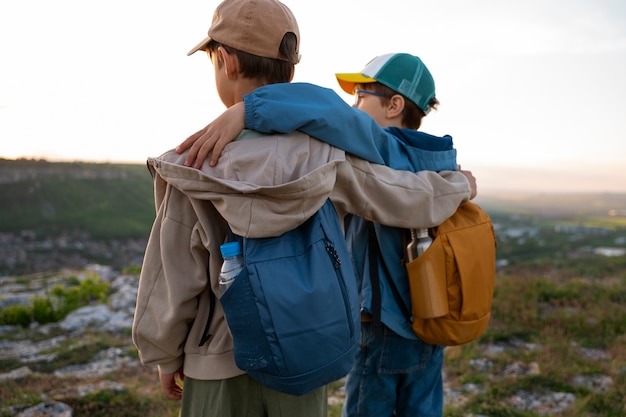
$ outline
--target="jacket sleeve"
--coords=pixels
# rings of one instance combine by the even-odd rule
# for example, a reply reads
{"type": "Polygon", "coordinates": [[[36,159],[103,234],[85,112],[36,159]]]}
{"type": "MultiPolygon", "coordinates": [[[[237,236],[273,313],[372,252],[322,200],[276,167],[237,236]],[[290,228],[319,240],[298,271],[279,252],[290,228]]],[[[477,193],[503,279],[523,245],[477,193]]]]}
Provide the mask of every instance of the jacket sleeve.
{"type": "Polygon", "coordinates": [[[206,287],[208,255],[196,236],[195,217],[192,206],[182,193],[173,187],[165,184],[160,177],[155,176],[155,197],[157,208],[157,214],[145,253],[139,283],[137,301],[132,330],[133,341],[138,350],[141,361],[147,365],[158,365],[163,373],[173,373],[183,365],[183,350],[189,329],[197,313],[198,297],[206,287]]]}
{"type": "Polygon", "coordinates": [[[454,213],[458,207],[469,200],[471,190],[468,182],[464,175],[456,171],[443,171],[439,173],[431,171],[422,171],[415,173],[394,170],[384,166],[375,164],[347,155],[346,161],[338,167],[337,180],[331,196],[340,216],[350,213],[368,218],[388,226],[407,228],[420,228],[433,227],[440,224],[454,213]]]}
{"type": "Polygon", "coordinates": [[[397,169],[414,171],[427,170],[456,170],[456,153],[450,136],[438,137],[410,129],[383,128],[365,112],[350,106],[332,90],[308,83],[280,83],[263,86],[244,96],[246,128],[263,133],[288,133],[298,130],[365,160],[397,169]]]}
{"type": "Polygon", "coordinates": [[[387,165],[391,162],[392,154],[396,154],[401,144],[394,135],[386,131],[366,113],[350,106],[332,90],[308,83],[283,83],[263,86],[244,96],[246,128],[263,133],[288,133],[298,130],[368,161],[387,165]]]}

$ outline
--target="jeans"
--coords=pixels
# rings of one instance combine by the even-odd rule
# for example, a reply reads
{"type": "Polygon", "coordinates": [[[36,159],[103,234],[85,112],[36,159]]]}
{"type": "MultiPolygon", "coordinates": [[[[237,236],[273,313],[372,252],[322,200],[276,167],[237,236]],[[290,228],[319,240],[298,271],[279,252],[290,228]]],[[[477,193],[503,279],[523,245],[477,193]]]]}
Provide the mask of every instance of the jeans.
{"type": "Polygon", "coordinates": [[[370,322],[362,323],[361,344],[356,356],[355,363],[347,377],[346,384],[346,399],[341,417],[441,417],[443,412],[443,379],[442,375],[443,357],[443,347],[424,343],[420,340],[410,340],[399,336],[383,325],[383,335],[375,336],[370,322]]]}

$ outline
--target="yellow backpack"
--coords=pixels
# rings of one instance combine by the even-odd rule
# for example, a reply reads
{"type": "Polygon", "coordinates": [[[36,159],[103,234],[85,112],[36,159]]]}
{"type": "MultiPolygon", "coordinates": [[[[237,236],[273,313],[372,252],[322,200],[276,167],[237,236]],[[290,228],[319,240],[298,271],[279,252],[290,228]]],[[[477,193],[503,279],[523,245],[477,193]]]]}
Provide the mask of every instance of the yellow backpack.
{"type": "Polygon", "coordinates": [[[468,202],[462,206],[449,218],[437,227],[432,229],[433,243],[421,256],[406,264],[411,295],[411,312],[407,310],[392,280],[388,280],[395,298],[401,308],[410,319],[412,329],[417,336],[426,343],[447,346],[461,345],[476,339],[486,331],[490,317],[495,279],[496,245],[495,233],[489,216],[475,203],[468,202]]]}
{"type": "Polygon", "coordinates": [[[488,215],[477,205],[471,202],[459,207],[455,214],[433,230],[433,243],[422,255],[406,265],[411,290],[412,324],[413,331],[425,342],[432,344],[451,346],[464,344],[477,338],[485,332],[489,321],[495,280],[496,242],[492,223],[488,215]],[[424,299],[425,291],[414,291],[423,287],[419,284],[426,272],[433,274],[442,287],[441,298],[437,301],[443,304],[445,314],[434,317],[428,317],[420,306],[434,301],[424,299]]]}

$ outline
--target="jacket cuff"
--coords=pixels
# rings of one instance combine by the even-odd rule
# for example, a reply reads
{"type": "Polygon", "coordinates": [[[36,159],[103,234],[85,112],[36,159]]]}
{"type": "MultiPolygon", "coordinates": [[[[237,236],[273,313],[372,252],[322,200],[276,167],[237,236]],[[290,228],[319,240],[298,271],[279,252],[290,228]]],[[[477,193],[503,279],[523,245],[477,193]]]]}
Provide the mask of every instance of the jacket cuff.
{"type": "Polygon", "coordinates": [[[160,373],[163,374],[171,374],[175,373],[181,368],[183,364],[183,360],[182,357],[180,357],[170,362],[158,364],[158,368],[160,373]]]}

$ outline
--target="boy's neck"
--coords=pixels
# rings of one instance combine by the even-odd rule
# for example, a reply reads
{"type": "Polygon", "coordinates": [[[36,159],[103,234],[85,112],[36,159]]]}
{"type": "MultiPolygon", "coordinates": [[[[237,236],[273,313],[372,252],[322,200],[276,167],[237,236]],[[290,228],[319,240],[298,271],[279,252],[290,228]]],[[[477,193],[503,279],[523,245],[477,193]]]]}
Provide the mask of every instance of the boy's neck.
{"type": "Polygon", "coordinates": [[[243,102],[243,96],[251,93],[258,88],[268,84],[261,82],[255,79],[241,78],[236,84],[233,96],[234,100],[234,103],[243,102]]]}

